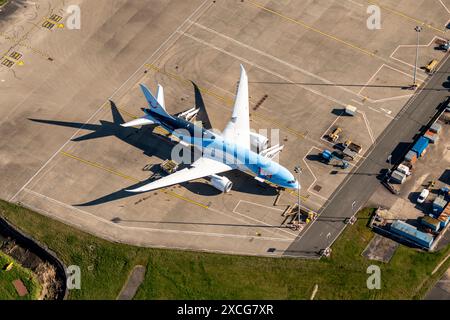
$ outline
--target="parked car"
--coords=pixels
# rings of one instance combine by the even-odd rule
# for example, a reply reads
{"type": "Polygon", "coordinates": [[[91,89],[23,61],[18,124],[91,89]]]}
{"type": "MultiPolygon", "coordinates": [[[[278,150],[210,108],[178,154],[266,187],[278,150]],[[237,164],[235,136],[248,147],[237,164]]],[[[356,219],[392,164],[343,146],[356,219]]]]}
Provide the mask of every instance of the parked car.
{"type": "Polygon", "coordinates": [[[421,204],[422,203],[425,201],[429,194],[429,189],[425,189],[427,188],[423,189],[419,196],[418,197],[417,202],[421,204]]]}

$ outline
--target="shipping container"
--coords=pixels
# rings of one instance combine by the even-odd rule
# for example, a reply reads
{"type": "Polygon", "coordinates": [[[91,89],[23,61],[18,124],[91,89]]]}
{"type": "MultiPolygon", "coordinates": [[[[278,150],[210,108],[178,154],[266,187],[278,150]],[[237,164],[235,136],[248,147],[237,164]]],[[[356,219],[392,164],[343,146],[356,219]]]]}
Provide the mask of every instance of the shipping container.
{"type": "Polygon", "coordinates": [[[354,116],[356,114],[357,108],[351,105],[347,105],[345,108],[345,113],[349,115],[354,116]]]}
{"type": "Polygon", "coordinates": [[[443,228],[447,226],[449,222],[450,216],[447,214],[443,212],[444,213],[441,213],[437,219],[441,222],[440,223],[441,228],[443,228]]]}
{"type": "Polygon", "coordinates": [[[421,136],[411,149],[416,152],[418,157],[420,157],[424,155],[429,144],[429,140],[426,138],[422,136],[421,136]]]}
{"type": "Polygon", "coordinates": [[[438,231],[440,229],[441,223],[439,220],[429,216],[424,216],[420,221],[422,224],[428,227],[434,231],[438,231]]]}
{"type": "Polygon", "coordinates": [[[417,153],[411,150],[409,151],[408,152],[405,157],[405,160],[413,164],[415,163],[417,159],[417,153]]]}
{"type": "Polygon", "coordinates": [[[431,131],[435,133],[439,134],[442,128],[442,125],[438,123],[434,123],[430,128],[430,132],[431,131]]]}
{"type": "Polygon", "coordinates": [[[432,244],[434,239],[432,235],[420,231],[415,227],[405,222],[397,220],[391,224],[390,229],[393,233],[397,234],[406,238],[424,247],[430,248],[432,244]]]}
{"type": "Polygon", "coordinates": [[[445,197],[439,196],[438,197],[437,196],[433,202],[433,211],[435,214],[439,214],[443,211],[447,204],[447,200],[446,202],[444,198],[445,197]]]}

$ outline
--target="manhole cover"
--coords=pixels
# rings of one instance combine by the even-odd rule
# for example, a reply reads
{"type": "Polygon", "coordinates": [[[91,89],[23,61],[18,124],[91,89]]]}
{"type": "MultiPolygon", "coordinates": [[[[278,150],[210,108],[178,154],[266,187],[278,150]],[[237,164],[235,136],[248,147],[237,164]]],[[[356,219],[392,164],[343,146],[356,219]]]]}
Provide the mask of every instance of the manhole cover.
{"type": "Polygon", "coordinates": [[[315,185],[313,189],[318,192],[323,188],[319,185],[315,185]]]}

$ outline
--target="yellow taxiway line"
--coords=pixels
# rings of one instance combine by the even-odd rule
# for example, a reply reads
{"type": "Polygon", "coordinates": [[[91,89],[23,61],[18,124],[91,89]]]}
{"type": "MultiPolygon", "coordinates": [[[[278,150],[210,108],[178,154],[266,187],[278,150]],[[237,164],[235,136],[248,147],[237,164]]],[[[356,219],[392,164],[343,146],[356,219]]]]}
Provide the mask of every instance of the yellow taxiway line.
{"type": "MultiPolygon", "coordinates": [[[[92,161],[84,159],[73,154],[64,151],[60,151],[61,155],[71,158],[80,162],[102,170],[120,177],[138,184],[140,180],[134,177],[125,174],[112,168],[107,167],[97,162],[92,161]]],[[[209,206],[183,196],[167,189],[163,187],[162,191],[167,194],[177,198],[193,204],[208,210],[209,206]]]]}
{"type": "Polygon", "coordinates": [[[301,26],[309,30],[317,33],[336,41],[357,50],[367,55],[374,57],[378,57],[377,55],[370,51],[366,49],[339,38],[328,33],[322,31],[312,26],[307,24],[300,20],[295,19],[267,7],[259,3],[255,2],[251,0],[247,0],[246,2],[258,8],[275,15],[284,19],[291,22],[301,26]]]}

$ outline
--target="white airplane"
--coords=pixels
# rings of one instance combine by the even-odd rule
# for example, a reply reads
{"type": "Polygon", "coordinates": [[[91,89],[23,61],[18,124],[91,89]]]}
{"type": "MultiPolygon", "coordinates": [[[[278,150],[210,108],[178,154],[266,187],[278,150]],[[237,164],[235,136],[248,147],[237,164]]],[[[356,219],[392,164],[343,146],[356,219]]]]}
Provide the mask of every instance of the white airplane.
{"type": "Polygon", "coordinates": [[[141,83],[140,86],[149,105],[144,111],[146,115],[121,125],[125,127],[148,125],[159,125],[184,142],[193,146],[202,152],[202,156],[186,168],[137,188],[126,191],[133,192],[144,192],[205,177],[210,177],[212,186],[223,192],[229,192],[232,187],[232,183],[227,177],[217,175],[235,169],[254,174],[259,181],[266,180],[285,188],[299,188],[299,184],[290,171],[276,162],[272,160],[284,147],[278,145],[267,148],[268,140],[265,136],[250,132],[249,111],[248,77],[244,68],[241,64],[241,74],[231,119],[221,134],[212,131],[195,125],[187,119],[199,111],[194,108],[177,116],[173,116],[167,113],[165,106],[163,88],[159,84],[156,99],[147,87],[141,83]],[[257,152],[253,151],[252,146],[262,150],[257,152]]]}

